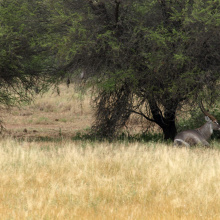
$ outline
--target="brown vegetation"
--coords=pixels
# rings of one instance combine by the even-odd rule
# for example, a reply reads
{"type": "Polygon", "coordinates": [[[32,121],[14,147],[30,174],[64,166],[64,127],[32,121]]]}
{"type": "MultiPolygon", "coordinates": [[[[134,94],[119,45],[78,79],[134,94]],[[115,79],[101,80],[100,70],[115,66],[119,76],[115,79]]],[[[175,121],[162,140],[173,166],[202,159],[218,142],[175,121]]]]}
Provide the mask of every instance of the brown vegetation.
{"type": "Polygon", "coordinates": [[[220,170],[219,151],[215,150],[199,149],[190,150],[186,149],[176,149],[160,144],[145,144],[135,143],[131,144],[107,143],[64,142],[56,143],[16,142],[11,140],[1,141],[0,156],[1,175],[0,198],[0,207],[1,219],[220,219],[220,170]]]}

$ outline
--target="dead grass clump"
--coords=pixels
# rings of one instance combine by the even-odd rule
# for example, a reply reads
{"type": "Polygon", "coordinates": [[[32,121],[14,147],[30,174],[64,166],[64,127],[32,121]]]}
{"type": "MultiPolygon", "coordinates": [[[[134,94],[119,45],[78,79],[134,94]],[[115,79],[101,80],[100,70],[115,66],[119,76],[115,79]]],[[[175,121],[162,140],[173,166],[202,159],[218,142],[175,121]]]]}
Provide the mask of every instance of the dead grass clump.
{"type": "Polygon", "coordinates": [[[0,182],[0,207],[2,219],[130,219],[216,219],[220,219],[220,168],[219,151],[199,149],[190,150],[184,149],[174,149],[161,144],[150,144],[146,145],[135,143],[131,144],[71,142],[47,143],[23,142],[19,143],[11,140],[2,140],[0,144],[0,163],[1,169],[0,182]]]}

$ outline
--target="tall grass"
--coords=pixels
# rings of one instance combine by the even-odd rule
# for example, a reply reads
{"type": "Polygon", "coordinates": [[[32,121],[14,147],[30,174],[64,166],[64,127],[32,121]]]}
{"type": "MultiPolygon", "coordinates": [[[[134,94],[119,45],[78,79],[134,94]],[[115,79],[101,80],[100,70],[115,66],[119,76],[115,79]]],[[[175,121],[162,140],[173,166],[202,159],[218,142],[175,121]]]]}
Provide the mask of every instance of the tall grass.
{"type": "Polygon", "coordinates": [[[129,219],[220,219],[220,151],[213,149],[176,149],[160,144],[145,144],[135,143],[131,144],[75,142],[64,142],[57,143],[17,142],[9,139],[0,141],[0,219],[129,219]]]}

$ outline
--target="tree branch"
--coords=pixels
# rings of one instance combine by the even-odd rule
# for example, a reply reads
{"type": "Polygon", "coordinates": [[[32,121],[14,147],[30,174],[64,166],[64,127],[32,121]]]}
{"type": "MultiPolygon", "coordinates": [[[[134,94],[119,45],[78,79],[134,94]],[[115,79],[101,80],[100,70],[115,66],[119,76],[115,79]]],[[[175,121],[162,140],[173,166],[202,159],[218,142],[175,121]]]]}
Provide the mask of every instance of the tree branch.
{"type": "Polygon", "coordinates": [[[119,0],[115,0],[116,5],[115,10],[115,18],[116,26],[119,20],[119,8],[121,1],[119,0]]]}
{"type": "Polygon", "coordinates": [[[152,98],[153,99],[148,99],[148,101],[151,111],[152,114],[155,122],[156,123],[161,127],[163,127],[167,124],[164,121],[164,116],[163,118],[162,112],[159,108],[155,100],[152,98]]]}
{"type": "Polygon", "coordinates": [[[146,116],[144,113],[135,111],[136,110],[126,109],[132,113],[134,113],[142,116],[146,119],[150,121],[155,123],[155,120],[152,119],[146,116]]]}

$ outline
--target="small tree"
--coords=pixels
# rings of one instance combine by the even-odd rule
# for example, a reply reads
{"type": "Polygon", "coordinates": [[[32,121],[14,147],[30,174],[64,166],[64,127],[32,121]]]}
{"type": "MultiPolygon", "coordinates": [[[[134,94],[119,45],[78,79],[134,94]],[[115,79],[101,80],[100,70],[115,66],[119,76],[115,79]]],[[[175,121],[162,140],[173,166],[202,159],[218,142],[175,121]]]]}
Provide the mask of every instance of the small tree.
{"type": "Polygon", "coordinates": [[[87,78],[93,79],[93,84],[97,85],[96,110],[96,121],[94,125],[95,130],[102,136],[112,136],[123,126],[133,112],[138,114],[160,126],[163,131],[165,139],[173,139],[176,133],[175,121],[177,108],[183,103],[196,102],[198,95],[205,91],[212,100],[219,94],[220,47],[219,34],[220,3],[216,1],[202,1],[175,0],[171,1],[161,0],[137,0],[133,1],[119,0],[111,0],[101,1],[85,0],[80,3],[77,1],[73,2],[65,1],[64,5],[58,7],[62,9],[62,15],[66,14],[66,27],[66,32],[60,40],[61,49],[58,54],[65,62],[64,71],[84,70],[87,78]],[[67,16],[71,13],[75,15],[67,16]]]}

